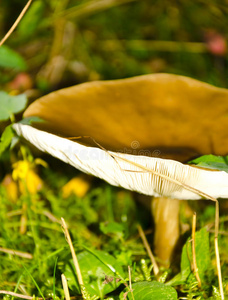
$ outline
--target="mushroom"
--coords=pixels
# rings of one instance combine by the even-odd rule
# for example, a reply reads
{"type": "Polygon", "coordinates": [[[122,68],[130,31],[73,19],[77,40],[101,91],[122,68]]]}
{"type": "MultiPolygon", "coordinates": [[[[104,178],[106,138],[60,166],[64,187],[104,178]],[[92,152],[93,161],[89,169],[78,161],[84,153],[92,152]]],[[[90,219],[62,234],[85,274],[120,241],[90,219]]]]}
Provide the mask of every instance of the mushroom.
{"type": "Polygon", "coordinates": [[[179,223],[178,219],[179,203],[178,199],[198,199],[210,195],[214,197],[228,197],[228,174],[224,172],[207,170],[192,166],[181,164],[191,158],[205,154],[227,155],[228,149],[228,132],[222,128],[227,128],[228,122],[228,91],[186,77],[168,74],[153,74],[120,80],[92,82],[82,84],[54,92],[39,99],[30,105],[24,113],[24,117],[38,116],[46,122],[33,124],[37,128],[15,123],[14,128],[18,134],[23,136],[38,148],[72,165],[82,171],[99,177],[114,185],[155,197],[152,207],[156,226],[155,237],[155,252],[164,262],[169,262],[174,247],[179,235],[179,223]],[[77,143],[65,138],[81,136],[77,143]]]}

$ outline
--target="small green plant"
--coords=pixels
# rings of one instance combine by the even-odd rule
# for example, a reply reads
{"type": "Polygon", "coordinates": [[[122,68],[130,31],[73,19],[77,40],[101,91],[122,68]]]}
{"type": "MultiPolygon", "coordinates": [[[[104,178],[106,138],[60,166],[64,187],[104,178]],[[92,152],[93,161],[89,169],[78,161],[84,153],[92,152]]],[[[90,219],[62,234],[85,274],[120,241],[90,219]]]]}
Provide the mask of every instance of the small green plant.
{"type": "MultiPolygon", "coordinates": [[[[74,178],[80,178],[79,172],[52,158],[37,159],[37,153],[17,138],[11,126],[25,108],[28,102],[24,94],[16,95],[8,85],[19,72],[27,71],[32,80],[33,98],[47,91],[92,80],[121,78],[150,73],[172,73],[190,76],[227,88],[226,47],[228,19],[226,15],[226,4],[206,1],[144,1],[127,0],[114,1],[98,0],[67,1],[55,0],[45,1],[30,1],[30,7],[14,32],[8,46],[0,46],[0,85],[0,129],[2,133],[0,141],[0,295],[4,300],[33,299],[60,300],[64,299],[83,299],[132,300],[220,299],[213,242],[214,206],[205,207],[203,201],[199,204],[191,203],[184,220],[181,224],[183,232],[180,248],[175,250],[172,264],[169,268],[161,267],[159,275],[154,275],[152,264],[137,231],[137,223],[141,224],[151,242],[151,216],[148,208],[136,202],[132,193],[108,185],[98,180],[85,179],[88,188],[84,194],[70,193],[68,183],[74,178]],[[73,265],[72,256],[61,228],[61,217],[65,218],[71,235],[85,285],[80,287],[73,265]],[[196,259],[201,286],[197,280],[192,265],[193,257],[189,227],[189,209],[198,210],[198,231],[195,238],[196,259]],[[70,297],[66,298],[61,281],[62,272],[66,274],[70,297]],[[212,51],[213,45],[220,47],[220,53],[212,51]]],[[[220,200],[224,213],[220,218],[220,231],[219,240],[224,290],[228,295],[227,221],[225,200],[220,200]]],[[[3,0],[1,7],[1,35],[9,26],[24,4],[17,0],[3,0]]],[[[228,171],[228,157],[206,155],[189,162],[200,167],[228,171]]],[[[26,125],[32,120],[23,120],[26,125]]]]}

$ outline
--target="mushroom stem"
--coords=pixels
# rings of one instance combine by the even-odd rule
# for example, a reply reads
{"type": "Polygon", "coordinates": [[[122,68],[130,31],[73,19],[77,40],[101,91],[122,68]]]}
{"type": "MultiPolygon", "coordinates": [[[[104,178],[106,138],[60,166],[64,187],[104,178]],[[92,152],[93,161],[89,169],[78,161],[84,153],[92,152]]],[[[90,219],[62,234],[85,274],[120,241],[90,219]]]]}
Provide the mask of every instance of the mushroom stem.
{"type": "Polygon", "coordinates": [[[158,198],[154,198],[152,202],[152,213],[154,217],[155,228],[154,241],[154,251],[157,256],[162,262],[168,268],[172,254],[180,235],[179,224],[179,208],[180,204],[179,200],[162,197],[158,198]]]}

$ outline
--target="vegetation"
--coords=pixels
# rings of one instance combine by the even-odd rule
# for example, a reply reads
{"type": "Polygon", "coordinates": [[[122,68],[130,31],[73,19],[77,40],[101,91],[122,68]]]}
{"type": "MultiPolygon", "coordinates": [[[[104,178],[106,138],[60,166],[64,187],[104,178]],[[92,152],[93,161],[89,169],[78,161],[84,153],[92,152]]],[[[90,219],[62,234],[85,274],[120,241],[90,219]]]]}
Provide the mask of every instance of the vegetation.
{"type": "MultiPolygon", "coordinates": [[[[9,124],[21,119],[21,114],[30,101],[53,90],[91,80],[123,78],[148,73],[162,72],[186,75],[227,89],[227,51],[226,47],[228,18],[225,1],[168,1],[106,0],[88,1],[37,0],[32,2],[26,14],[5,44],[0,47],[0,129],[2,133],[0,147],[0,294],[4,300],[21,298],[28,299],[62,299],[68,295],[63,287],[61,275],[65,274],[71,299],[163,299],[220,299],[213,242],[213,234],[215,209],[214,204],[206,200],[188,203],[184,201],[181,206],[181,220],[182,236],[169,267],[161,266],[158,276],[153,273],[154,266],[143,243],[138,224],[142,226],[149,242],[152,243],[153,225],[150,210],[139,201],[135,201],[135,195],[122,189],[113,187],[97,179],[82,175],[79,171],[51,157],[37,152],[27,144],[18,140],[9,124]],[[192,268],[193,256],[190,238],[193,211],[197,211],[197,228],[195,245],[198,279],[192,268]],[[66,229],[63,233],[61,217],[65,219],[77,257],[83,281],[83,287],[78,273],[75,269],[66,229]]],[[[228,296],[227,248],[228,244],[226,228],[227,222],[227,200],[220,200],[221,207],[219,244],[224,290],[228,296]]],[[[0,10],[0,35],[4,36],[25,5],[27,1],[3,0],[0,10]]],[[[192,162],[204,167],[220,169],[227,172],[227,157],[205,156],[192,162]]]]}

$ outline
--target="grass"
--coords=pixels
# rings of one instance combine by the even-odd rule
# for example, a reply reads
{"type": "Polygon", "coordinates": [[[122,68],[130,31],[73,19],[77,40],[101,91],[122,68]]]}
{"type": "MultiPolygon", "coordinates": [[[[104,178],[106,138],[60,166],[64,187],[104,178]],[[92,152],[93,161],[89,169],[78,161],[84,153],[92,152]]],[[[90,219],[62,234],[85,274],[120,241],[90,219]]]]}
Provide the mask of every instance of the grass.
{"type": "MultiPolygon", "coordinates": [[[[80,173],[68,166],[50,157],[42,157],[50,165],[45,168],[38,165],[29,165],[31,182],[19,177],[14,183],[10,176],[7,181],[10,185],[8,193],[2,181],[6,174],[12,175],[13,163],[22,157],[15,151],[2,155],[0,169],[0,295],[5,300],[21,298],[28,299],[67,299],[68,288],[71,299],[82,299],[77,277],[73,265],[71,252],[61,227],[61,217],[66,221],[77,257],[85,285],[83,289],[85,299],[134,299],[135,292],[139,300],[149,293],[146,299],[177,299],[176,290],[180,299],[219,299],[213,238],[214,218],[214,204],[207,201],[183,202],[181,206],[181,223],[182,235],[169,268],[161,267],[159,274],[154,275],[151,260],[138,231],[139,223],[152,247],[153,225],[150,209],[137,200],[135,194],[111,186],[97,179],[85,178],[90,190],[82,197],[72,194],[65,197],[62,189],[74,176],[79,177],[80,173]],[[197,210],[197,228],[195,245],[197,267],[202,285],[200,289],[195,275],[191,270],[192,252],[188,239],[191,235],[192,214],[197,210]],[[42,189],[37,189],[37,182],[42,183],[42,189]]],[[[220,33],[223,39],[227,39],[226,29],[228,25],[226,3],[213,1],[209,4],[205,1],[127,1],[33,1],[28,11],[18,27],[7,41],[10,48],[16,50],[17,54],[5,51],[0,60],[0,84],[2,89],[15,93],[26,92],[32,99],[52,90],[90,80],[123,78],[147,73],[164,72],[190,76],[223,87],[227,87],[227,55],[216,55],[209,51],[205,42],[205,32],[212,30],[220,33]],[[15,85],[14,78],[21,75],[23,71],[31,82],[23,82],[22,86],[15,85]],[[53,63],[59,56],[67,63],[62,65],[53,63]],[[62,67],[56,71],[57,65],[62,67]]],[[[226,200],[220,200],[220,226],[219,245],[225,294],[228,295],[227,251],[228,247],[226,214],[227,208],[226,200]]],[[[6,33],[26,3],[13,0],[3,2],[0,21],[2,34],[6,33]]],[[[33,163],[35,154],[25,154],[23,159],[33,163]]],[[[5,123],[0,123],[1,132],[5,127],[5,123]]]]}
{"type": "MultiPolygon", "coordinates": [[[[20,194],[16,201],[10,200],[4,187],[1,186],[0,220],[1,232],[1,247],[0,251],[1,261],[1,277],[0,290],[44,298],[63,299],[64,295],[61,278],[63,272],[67,277],[71,296],[79,297],[80,291],[78,287],[77,275],[72,267],[68,268],[72,262],[70,251],[61,227],[61,217],[64,217],[69,229],[74,248],[79,257],[79,263],[84,280],[87,284],[86,289],[89,299],[108,297],[112,299],[118,299],[119,295],[130,297],[125,288],[129,286],[129,266],[131,270],[131,284],[141,281],[151,282],[156,281],[170,283],[177,289],[179,295],[192,299],[197,296],[207,300],[213,293],[212,286],[218,286],[216,274],[215,259],[213,247],[213,234],[210,235],[210,251],[208,245],[201,249],[197,248],[208,238],[204,235],[199,237],[196,247],[197,264],[200,276],[202,276],[202,270],[206,275],[201,278],[202,287],[198,288],[196,279],[190,271],[187,277],[183,277],[187,267],[187,259],[182,252],[181,267],[179,258],[173,260],[171,267],[167,269],[161,268],[158,276],[153,275],[151,261],[137,230],[137,224],[141,223],[145,230],[152,230],[150,211],[134,200],[134,195],[124,190],[112,187],[98,180],[93,179],[89,192],[82,198],[72,195],[63,200],[62,187],[78,172],[58,161],[58,167],[54,166],[57,162],[53,158],[48,168],[41,167],[36,171],[45,183],[40,191],[34,194],[26,192],[20,194]],[[117,284],[109,287],[110,282],[117,284]],[[5,249],[10,249],[16,252],[11,252],[5,249]],[[88,293],[88,286],[92,286],[88,293]],[[62,173],[59,169],[65,169],[62,173]],[[112,268],[118,268],[114,272],[112,268]],[[206,265],[206,269],[201,268],[206,265]]],[[[224,285],[226,285],[227,273],[226,269],[227,261],[226,251],[227,247],[227,236],[220,235],[219,239],[224,285]]],[[[213,211],[208,215],[209,208],[213,208],[207,201],[207,209],[198,208],[199,214],[198,218],[203,220],[202,228],[214,221],[213,211]]],[[[185,216],[186,209],[182,208],[182,224],[191,223],[191,218],[185,216]]],[[[221,219],[220,229],[224,228],[226,220],[221,219]]],[[[184,236],[192,236],[189,229],[184,236]]],[[[13,299],[13,296],[7,295],[4,299],[13,299]]],[[[151,234],[146,237],[151,243],[151,234]]],[[[181,240],[184,245],[185,239],[181,240]]]]}

